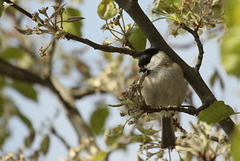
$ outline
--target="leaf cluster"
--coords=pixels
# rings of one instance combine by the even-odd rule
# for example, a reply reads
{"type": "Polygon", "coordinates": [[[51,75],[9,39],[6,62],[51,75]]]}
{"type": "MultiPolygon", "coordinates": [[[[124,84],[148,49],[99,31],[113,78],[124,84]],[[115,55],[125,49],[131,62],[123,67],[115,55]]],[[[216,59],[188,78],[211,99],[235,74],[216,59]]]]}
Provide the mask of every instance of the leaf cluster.
{"type": "Polygon", "coordinates": [[[115,41],[109,41],[107,37],[105,41],[104,40],[102,44],[109,45],[115,42],[119,42],[121,43],[123,47],[127,47],[131,49],[137,50],[141,50],[145,49],[146,45],[146,38],[144,34],[137,25],[128,23],[125,26],[125,23],[123,15],[123,10],[121,9],[117,9],[113,1],[114,0],[102,0],[98,7],[98,11],[97,12],[100,18],[104,20],[105,20],[105,24],[101,28],[103,31],[108,30],[111,34],[114,40],[115,41]],[[114,19],[110,20],[108,20],[112,18],[114,19]],[[116,16],[114,15],[119,14],[116,16]]]}
{"type": "Polygon", "coordinates": [[[224,13],[223,6],[223,1],[205,0],[197,0],[191,1],[185,0],[181,1],[175,0],[155,0],[151,10],[152,14],[154,14],[159,16],[161,17],[155,20],[154,21],[162,19],[167,19],[169,24],[169,28],[171,29],[171,33],[173,36],[177,36],[179,34],[184,32],[180,30],[183,24],[190,28],[195,29],[201,29],[205,28],[205,29],[209,30],[213,28],[218,24],[223,22],[223,17],[224,13]]]}

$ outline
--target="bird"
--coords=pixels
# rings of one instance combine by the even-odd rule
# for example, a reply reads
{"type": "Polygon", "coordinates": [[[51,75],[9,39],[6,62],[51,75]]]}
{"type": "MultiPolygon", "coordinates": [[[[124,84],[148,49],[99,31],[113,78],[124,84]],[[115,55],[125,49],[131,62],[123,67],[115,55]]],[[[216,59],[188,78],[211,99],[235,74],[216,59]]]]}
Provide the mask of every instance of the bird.
{"type": "MultiPolygon", "coordinates": [[[[184,100],[186,96],[186,92],[187,86],[185,81],[183,72],[180,66],[176,63],[171,60],[164,52],[159,50],[155,48],[151,48],[144,50],[139,59],[138,64],[139,68],[139,73],[143,73],[147,72],[145,78],[143,82],[141,92],[145,100],[146,104],[151,106],[152,108],[156,108],[160,106],[167,107],[173,107],[180,106],[184,100]]],[[[172,117],[175,113],[168,111],[159,111],[159,118],[161,121],[162,134],[161,135],[161,148],[174,148],[175,144],[176,137],[175,136],[174,129],[172,121],[172,117]]]]}

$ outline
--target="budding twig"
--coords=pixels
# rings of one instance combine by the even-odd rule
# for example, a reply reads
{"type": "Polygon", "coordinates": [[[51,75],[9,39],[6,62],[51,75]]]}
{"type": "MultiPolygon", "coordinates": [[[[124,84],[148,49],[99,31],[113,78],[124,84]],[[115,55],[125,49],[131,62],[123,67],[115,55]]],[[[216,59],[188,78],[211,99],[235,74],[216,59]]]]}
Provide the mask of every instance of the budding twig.
{"type": "Polygon", "coordinates": [[[187,31],[192,34],[197,44],[198,48],[199,51],[197,64],[195,65],[195,69],[198,70],[199,70],[202,63],[203,55],[204,54],[203,45],[198,34],[198,29],[199,29],[198,27],[194,29],[194,30],[190,28],[183,23],[181,24],[181,28],[185,29],[187,31]]]}

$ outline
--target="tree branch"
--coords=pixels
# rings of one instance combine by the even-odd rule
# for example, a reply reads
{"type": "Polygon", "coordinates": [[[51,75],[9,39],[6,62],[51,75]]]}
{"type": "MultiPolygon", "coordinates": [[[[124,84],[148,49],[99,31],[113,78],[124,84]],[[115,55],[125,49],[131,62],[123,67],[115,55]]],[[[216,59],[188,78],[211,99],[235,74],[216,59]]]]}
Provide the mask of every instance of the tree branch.
{"type": "Polygon", "coordinates": [[[46,80],[37,75],[34,74],[26,70],[14,66],[0,58],[0,75],[2,75],[18,80],[30,83],[38,83],[46,86],[47,84],[46,80]]]}
{"type": "Polygon", "coordinates": [[[90,143],[89,150],[90,154],[92,151],[94,152],[98,151],[98,148],[95,142],[94,137],[89,126],[88,126],[82,118],[81,114],[78,111],[73,98],[68,90],[60,84],[56,78],[52,76],[51,75],[48,79],[49,84],[48,85],[56,95],[59,99],[62,104],[66,114],[70,121],[76,131],[78,138],[79,142],[83,139],[88,139],[90,143]]]}
{"type": "Polygon", "coordinates": [[[142,108],[144,112],[149,113],[159,112],[164,111],[172,111],[177,112],[175,111],[181,112],[188,113],[186,114],[193,115],[197,115],[198,113],[198,111],[196,109],[192,108],[182,108],[185,106],[174,106],[176,107],[170,106],[171,107],[167,106],[169,107],[164,106],[160,106],[156,108],[157,107],[153,107],[146,105],[148,107],[144,107],[142,108]]]}
{"type": "Polygon", "coordinates": [[[69,40],[74,40],[85,44],[92,47],[92,48],[107,52],[115,52],[127,54],[133,57],[134,58],[136,58],[140,56],[142,52],[143,51],[130,50],[126,48],[117,47],[106,45],[104,45],[98,44],[85,38],[82,38],[77,36],[70,33],[66,33],[65,37],[69,40]]]}
{"type": "MultiPolygon", "coordinates": [[[[164,51],[173,61],[177,63],[182,67],[184,74],[185,78],[188,82],[193,88],[201,100],[203,105],[205,104],[210,105],[217,100],[205,83],[200,75],[198,71],[192,68],[185,63],[165,41],[158,31],[142,10],[137,2],[132,0],[114,0],[118,5],[126,11],[130,16],[138,25],[152,45],[160,50],[164,51]]],[[[235,125],[234,123],[229,117],[219,122],[220,125],[226,133],[226,134],[230,135],[233,132],[235,125]]]]}
{"type": "Polygon", "coordinates": [[[75,104],[74,99],[71,94],[66,88],[61,85],[55,77],[51,76],[48,79],[48,85],[59,99],[62,104],[66,114],[70,121],[76,131],[78,138],[79,142],[83,139],[88,139],[90,143],[90,146],[88,146],[89,150],[89,153],[98,151],[98,147],[96,144],[95,140],[93,139],[94,137],[89,126],[86,124],[78,110],[75,104]]]}
{"type": "Polygon", "coordinates": [[[185,29],[187,31],[192,34],[197,44],[199,52],[198,56],[198,60],[196,65],[195,68],[197,70],[199,70],[201,66],[204,52],[203,47],[203,45],[197,32],[198,32],[198,28],[194,29],[194,30],[190,28],[183,23],[179,25],[181,26],[181,28],[185,29]]]}

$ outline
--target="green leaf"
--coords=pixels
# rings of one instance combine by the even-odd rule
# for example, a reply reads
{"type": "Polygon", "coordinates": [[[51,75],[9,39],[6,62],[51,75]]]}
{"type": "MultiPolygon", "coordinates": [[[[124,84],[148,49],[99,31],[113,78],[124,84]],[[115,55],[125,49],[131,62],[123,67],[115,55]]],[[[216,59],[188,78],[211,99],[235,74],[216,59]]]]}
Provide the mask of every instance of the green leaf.
{"type": "Polygon", "coordinates": [[[239,72],[240,66],[240,28],[239,30],[240,23],[239,19],[240,15],[240,1],[238,0],[228,0],[227,2],[226,0],[225,11],[226,15],[224,19],[226,23],[229,28],[228,32],[224,35],[221,48],[222,63],[225,69],[228,74],[237,76],[238,78],[240,75],[240,70],[239,72]]]}
{"type": "Polygon", "coordinates": [[[106,135],[105,142],[107,146],[111,146],[116,143],[118,138],[120,137],[118,136],[114,136],[108,135],[107,137],[106,135]]]}
{"type": "Polygon", "coordinates": [[[113,0],[102,0],[98,7],[98,8],[97,12],[99,17],[104,20],[107,20],[111,18],[117,14],[118,10],[115,5],[113,0]]]}
{"type": "Polygon", "coordinates": [[[2,1],[0,1],[0,16],[1,18],[4,8],[4,4],[3,6],[4,2],[2,1]]]}
{"type": "Polygon", "coordinates": [[[37,93],[33,87],[33,85],[31,84],[26,83],[18,81],[14,81],[11,85],[11,86],[23,95],[28,98],[34,101],[37,101],[37,93]]]}
{"type": "Polygon", "coordinates": [[[17,60],[17,62],[18,66],[25,69],[29,68],[32,64],[32,60],[30,56],[26,52],[21,49],[12,47],[8,47],[7,49],[3,51],[0,55],[1,58],[7,61],[12,60],[17,60]]]}
{"type": "Polygon", "coordinates": [[[178,17],[177,16],[179,13],[179,9],[182,5],[182,1],[176,0],[166,0],[162,1],[154,1],[154,3],[152,11],[153,13],[167,16],[169,15],[173,18],[175,19],[173,20],[177,20],[178,17]],[[167,13],[169,14],[166,14],[167,13]]]}
{"type": "Polygon", "coordinates": [[[225,9],[225,13],[226,17],[224,19],[228,27],[239,27],[240,25],[239,16],[240,18],[240,1],[238,0],[227,0],[226,3],[225,9]]]}
{"type": "Polygon", "coordinates": [[[32,143],[33,144],[35,137],[35,132],[32,128],[30,131],[30,134],[24,139],[25,147],[31,147],[32,143]]]}
{"type": "Polygon", "coordinates": [[[13,59],[18,59],[22,58],[22,57],[25,53],[25,52],[18,48],[9,47],[4,51],[2,52],[0,56],[1,56],[1,58],[7,61],[13,59]]]}
{"type": "Polygon", "coordinates": [[[231,138],[230,137],[231,145],[231,151],[233,155],[233,157],[235,161],[239,161],[240,159],[240,155],[239,151],[240,147],[240,132],[238,128],[235,128],[235,130],[231,138]]]}
{"type": "Polygon", "coordinates": [[[113,60],[112,59],[112,57],[113,57],[111,52],[103,52],[103,54],[104,58],[108,60],[109,61],[113,60]]]}
{"type": "Polygon", "coordinates": [[[152,140],[149,136],[143,135],[139,134],[141,135],[134,135],[130,140],[130,141],[134,142],[143,143],[141,142],[148,143],[152,141],[152,140]]]}
{"type": "Polygon", "coordinates": [[[46,155],[49,149],[50,141],[50,137],[47,135],[43,140],[41,143],[40,150],[44,155],[46,155]]]}
{"type": "Polygon", "coordinates": [[[34,34],[34,31],[31,29],[22,29],[18,27],[15,26],[15,28],[20,34],[25,35],[30,35],[34,34]]]}
{"type": "Polygon", "coordinates": [[[233,114],[234,114],[234,112],[233,110],[229,105],[225,105],[223,101],[215,101],[211,106],[204,110],[200,112],[199,117],[198,123],[199,121],[203,121],[210,125],[213,125],[226,118],[233,114]]]}
{"type": "Polygon", "coordinates": [[[28,127],[30,131],[33,129],[33,126],[30,120],[24,115],[19,111],[19,108],[18,110],[16,106],[16,108],[17,114],[16,114],[24,124],[28,127]]]}
{"type": "Polygon", "coordinates": [[[118,138],[122,135],[124,128],[124,126],[120,124],[118,126],[114,128],[110,131],[109,131],[105,140],[105,143],[109,146],[111,146],[115,144],[116,143],[117,143],[118,138]]]}
{"type": "Polygon", "coordinates": [[[105,160],[106,156],[107,158],[108,153],[103,151],[101,151],[96,155],[94,156],[93,161],[100,161],[105,160]]]}
{"type": "Polygon", "coordinates": [[[147,135],[151,135],[158,132],[158,131],[151,129],[153,128],[145,129],[145,128],[141,126],[136,124],[135,127],[136,125],[136,127],[142,134],[147,135]]]}
{"type": "Polygon", "coordinates": [[[1,76],[0,79],[0,89],[1,91],[3,87],[4,88],[6,85],[6,80],[4,76],[1,76]]]}
{"type": "Polygon", "coordinates": [[[124,126],[120,124],[118,126],[112,129],[110,135],[112,136],[116,136],[122,134],[123,130],[124,130],[124,126]]]}
{"type": "Polygon", "coordinates": [[[128,42],[132,45],[129,47],[133,47],[136,50],[144,50],[146,48],[146,44],[147,40],[145,35],[144,34],[138,26],[134,26],[136,27],[131,28],[128,34],[127,33],[127,38],[128,42]]]}
{"type": "Polygon", "coordinates": [[[216,69],[215,71],[211,77],[210,80],[210,84],[212,88],[218,76],[218,73],[216,69]]]}
{"type": "Polygon", "coordinates": [[[35,138],[35,131],[33,126],[30,120],[23,114],[22,114],[20,110],[15,106],[16,114],[23,123],[27,126],[29,131],[30,131],[30,134],[25,138],[24,143],[25,141],[25,146],[28,147],[30,147],[32,144],[35,138]]]}
{"type": "Polygon", "coordinates": [[[98,135],[99,134],[102,132],[105,122],[106,119],[109,114],[108,108],[104,107],[105,108],[99,108],[94,111],[91,117],[90,124],[91,122],[91,127],[94,133],[98,135]]]}
{"type": "Polygon", "coordinates": [[[76,22],[80,21],[86,18],[83,17],[77,16],[71,16],[73,17],[68,17],[68,19],[63,21],[69,23],[76,22]]]}
{"type": "MultiPolygon", "coordinates": [[[[81,37],[81,33],[80,31],[82,27],[82,21],[78,21],[76,22],[69,23],[65,22],[63,23],[63,27],[64,31],[68,32],[77,36],[81,37]]],[[[68,21],[70,19],[68,18],[72,19],[71,17],[82,17],[79,15],[81,15],[79,11],[73,8],[66,8],[64,13],[63,14],[63,19],[64,21],[68,21]]]]}
{"type": "Polygon", "coordinates": [[[238,78],[240,75],[240,37],[240,29],[238,28],[233,28],[230,30],[224,35],[221,47],[221,57],[222,63],[224,68],[228,74],[237,76],[238,78]]]}
{"type": "Polygon", "coordinates": [[[10,130],[8,128],[10,127],[8,127],[4,125],[5,126],[0,125],[1,129],[4,129],[1,131],[0,138],[0,145],[2,148],[5,142],[6,140],[7,142],[8,137],[11,136],[10,130]]]}
{"type": "MultiPolygon", "coordinates": [[[[5,106],[4,108],[5,100],[3,96],[2,97],[2,92],[0,95],[0,117],[2,117],[4,113],[4,110],[5,106]]],[[[1,125],[0,124],[0,126],[1,126],[1,125]]],[[[1,134],[0,133],[0,135],[1,135],[1,134]]]]}
{"type": "Polygon", "coordinates": [[[216,69],[210,79],[210,83],[211,87],[213,87],[216,81],[219,80],[220,85],[223,90],[225,87],[222,77],[220,76],[217,70],[216,69]]]}

